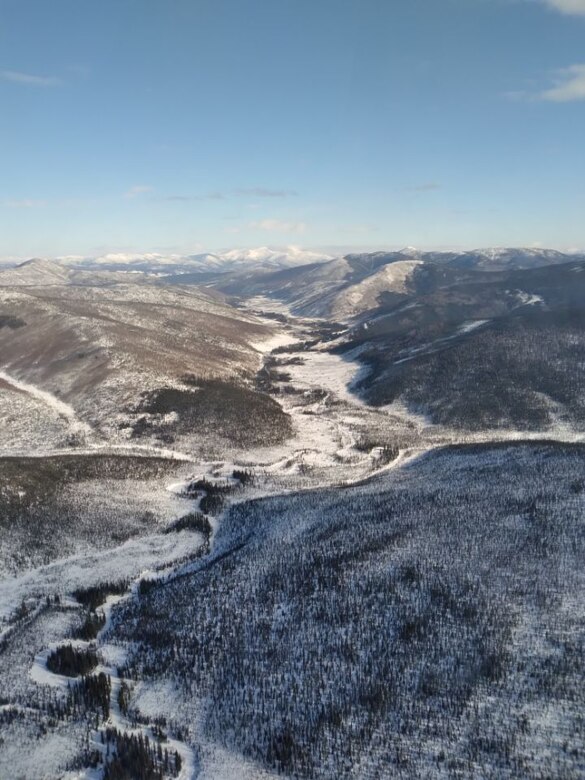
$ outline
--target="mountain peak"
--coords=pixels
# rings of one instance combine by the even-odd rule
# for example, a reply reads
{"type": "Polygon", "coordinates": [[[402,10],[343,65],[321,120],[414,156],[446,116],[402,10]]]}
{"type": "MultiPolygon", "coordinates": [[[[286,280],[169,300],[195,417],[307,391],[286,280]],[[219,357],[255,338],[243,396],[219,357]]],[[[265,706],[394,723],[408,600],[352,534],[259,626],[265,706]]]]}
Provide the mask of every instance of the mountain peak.
{"type": "Polygon", "coordinates": [[[62,268],[58,261],[40,257],[35,257],[24,261],[16,266],[18,268],[36,267],[39,268],[62,268]]]}
{"type": "Polygon", "coordinates": [[[62,284],[67,282],[69,278],[69,270],[57,261],[44,258],[32,258],[14,267],[10,267],[0,271],[0,285],[7,286],[25,286],[48,285],[62,284]]]}

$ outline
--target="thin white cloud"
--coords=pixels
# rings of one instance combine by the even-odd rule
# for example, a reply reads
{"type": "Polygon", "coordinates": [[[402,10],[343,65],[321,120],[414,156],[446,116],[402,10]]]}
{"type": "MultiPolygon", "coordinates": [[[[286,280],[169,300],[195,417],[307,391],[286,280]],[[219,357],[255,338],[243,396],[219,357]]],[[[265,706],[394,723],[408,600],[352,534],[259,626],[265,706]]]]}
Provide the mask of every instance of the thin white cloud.
{"type": "Polygon", "coordinates": [[[435,191],[441,189],[442,185],[437,182],[425,182],[418,185],[408,188],[412,191],[417,192],[426,192],[435,191]]]}
{"type": "Polygon", "coordinates": [[[17,84],[44,87],[55,87],[61,85],[62,81],[58,78],[53,76],[41,76],[17,71],[5,70],[0,70],[0,80],[17,84]]]}
{"type": "MultiPolygon", "coordinates": [[[[210,192],[204,195],[193,195],[173,194],[162,197],[161,200],[169,202],[187,202],[216,201],[225,199],[225,195],[223,193],[215,191],[217,192],[210,192]]],[[[154,188],[149,188],[150,192],[154,188]]]]}
{"type": "Polygon", "coordinates": [[[545,4],[553,9],[568,15],[585,15],[585,0],[544,0],[545,4]]]}
{"type": "Polygon", "coordinates": [[[28,209],[44,207],[47,205],[47,201],[38,199],[9,199],[0,201],[2,205],[9,208],[28,209]]]}
{"type": "Polygon", "coordinates": [[[255,187],[251,188],[239,188],[234,191],[235,196],[248,196],[266,198],[284,198],[297,196],[298,193],[292,190],[286,190],[282,189],[278,190],[261,187],[255,187]]]}
{"type": "Polygon", "coordinates": [[[585,64],[575,64],[558,71],[555,78],[556,83],[553,87],[539,93],[538,98],[545,101],[561,103],[585,100],[585,64]]]}
{"type": "Polygon", "coordinates": [[[226,200],[232,197],[280,198],[295,197],[299,194],[292,190],[287,190],[283,189],[279,190],[260,187],[254,187],[250,188],[238,188],[227,192],[214,191],[201,195],[194,195],[172,194],[163,198],[165,200],[179,202],[195,201],[218,200],[226,200]]]}
{"type": "Polygon", "coordinates": [[[287,233],[304,233],[307,227],[306,223],[302,222],[292,222],[275,219],[263,219],[263,220],[252,222],[247,225],[252,229],[272,232],[287,233]]]}
{"type": "Polygon", "coordinates": [[[153,187],[149,185],[133,185],[125,194],[125,198],[132,199],[140,195],[149,193],[154,191],[153,187]]]}

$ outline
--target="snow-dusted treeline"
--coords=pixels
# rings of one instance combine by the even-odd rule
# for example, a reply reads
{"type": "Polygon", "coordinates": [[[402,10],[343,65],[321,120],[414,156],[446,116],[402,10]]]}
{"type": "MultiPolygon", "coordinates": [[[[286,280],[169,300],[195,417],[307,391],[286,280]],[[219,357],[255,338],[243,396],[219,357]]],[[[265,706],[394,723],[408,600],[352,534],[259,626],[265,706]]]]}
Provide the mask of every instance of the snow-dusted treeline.
{"type": "Polygon", "coordinates": [[[583,775],[585,752],[583,737],[584,553],[585,451],[581,445],[519,444],[445,448],[358,487],[308,492],[238,504],[230,510],[219,529],[213,553],[177,579],[115,609],[109,640],[135,649],[121,671],[131,686],[139,679],[173,687],[175,698],[159,705],[174,712],[195,749],[202,737],[280,774],[297,778],[475,777],[577,778],[583,775]]]}
{"type": "Polygon", "coordinates": [[[582,431],[584,415],[584,349],[585,316],[579,311],[564,315],[536,312],[532,316],[518,317],[476,328],[459,340],[441,339],[434,343],[425,335],[422,345],[410,344],[407,350],[396,337],[388,337],[361,352],[360,359],[369,364],[372,370],[362,383],[361,390],[370,403],[386,404],[399,399],[410,407],[428,415],[433,422],[464,431],[485,431],[499,429],[512,429],[530,431],[549,431],[554,435],[563,430],[582,431]]]}

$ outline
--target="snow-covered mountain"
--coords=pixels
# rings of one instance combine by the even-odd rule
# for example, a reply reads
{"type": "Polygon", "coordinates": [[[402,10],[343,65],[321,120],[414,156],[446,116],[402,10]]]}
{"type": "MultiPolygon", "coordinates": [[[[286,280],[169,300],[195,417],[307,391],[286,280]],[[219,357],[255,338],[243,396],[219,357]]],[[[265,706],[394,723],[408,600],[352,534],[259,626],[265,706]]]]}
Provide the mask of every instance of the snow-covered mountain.
{"type": "Polygon", "coordinates": [[[383,298],[396,302],[415,294],[427,293],[444,286],[464,282],[479,281],[487,275],[493,282],[497,274],[585,261],[585,255],[565,254],[554,250],[513,248],[476,250],[465,252],[427,252],[408,247],[399,251],[349,254],[343,257],[324,262],[258,273],[251,269],[246,276],[226,274],[212,283],[215,287],[232,295],[264,295],[280,299],[289,304],[293,312],[306,316],[330,317],[343,321],[359,317],[376,308],[383,298]]]}
{"type": "Polygon", "coordinates": [[[110,253],[96,257],[80,258],[64,258],[61,262],[69,266],[81,268],[97,268],[111,270],[132,270],[163,275],[181,273],[225,273],[240,269],[271,270],[330,260],[331,256],[293,246],[279,248],[263,247],[249,249],[243,248],[233,248],[212,253],[208,252],[190,255],[150,253],[110,253]]]}
{"type": "MultiPolygon", "coordinates": [[[[145,425],[144,419],[163,424],[168,443],[170,423],[176,428],[177,415],[168,417],[158,408],[151,414],[143,409],[144,394],[166,392],[173,388],[174,402],[181,393],[191,400],[183,379],[216,381],[209,393],[217,400],[224,386],[237,385],[236,400],[230,399],[230,410],[246,395],[243,386],[251,386],[260,361],[257,344],[273,337],[272,326],[229,304],[219,293],[199,287],[162,286],[133,282],[138,275],[126,274],[124,283],[91,284],[90,278],[98,273],[81,272],[89,281],[68,283],[67,273],[81,273],[64,268],[65,277],[58,276],[59,264],[36,262],[0,273],[0,391],[0,413],[3,447],[20,448],[24,442],[60,445],[71,432],[101,443],[151,442],[161,434],[160,426],[145,425]],[[25,411],[14,413],[18,403],[25,411]]],[[[215,408],[202,408],[206,395],[200,391],[197,424],[185,423],[186,434],[193,447],[211,438],[201,434],[202,427],[218,417],[215,408]]]]}
{"type": "Polygon", "coordinates": [[[457,254],[453,253],[446,253],[445,257],[450,256],[448,261],[451,266],[461,268],[473,268],[486,271],[495,271],[507,269],[526,269],[549,265],[563,264],[579,257],[582,259],[582,255],[573,255],[550,249],[536,248],[512,248],[501,247],[495,248],[479,249],[457,254]]]}
{"type": "MultiPolygon", "coordinates": [[[[215,252],[206,252],[188,255],[151,252],[141,253],[117,252],[93,257],[67,256],[54,259],[36,258],[17,265],[9,264],[0,270],[0,276],[3,284],[21,285],[85,283],[81,272],[131,272],[166,277],[183,277],[186,283],[213,280],[216,276],[221,287],[231,287],[231,276],[237,287],[244,281],[248,287],[260,281],[263,288],[273,284],[276,290],[283,281],[290,291],[292,281],[285,276],[290,270],[296,278],[292,286],[307,283],[310,288],[313,277],[325,284],[327,279],[339,283],[344,279],[352,285],[385,266],[406,261],[437,265],[459,270],[496,271],[531,268],[585,259],[585,255],[571,255],[554,250],[534,248],[491,248],[460,252],[425,251],[410,247],[390,252],[383,251],[349,254],[342,258],[295,246],[279,247],[264,247],[254,248],[231,248],[215,252]]],[[[308,288],[302,298],[311,298],[311,292],[308,288]]],[[[322,289],[314,292],[330,293],[330,290],[322,289]]]]}
{"type": "Polygon", "coordinates": [[[12,286],[59,285],[66,284],[70,278],[71,272],[67,267],[56,261],[38,258],[34,258],[14,267],[5,268],[0,270],[0,285],[12,286]]]}
{"type": "Polygon", "coordinates": [[[289,267],[325,261],[332,259],[331,255],[312,251],[293,246],[282,248],[275,248],[263,247],[252,249],[231,249],[214,255],[225,264],[249,264],[272,265],[278,267],[289,267]]]}
{"type": "Polygon", "coordinates": [[[332,313],[336,319],[347,319],[366,311],[376,308],[380,294],[386,292],[397,294],[407,294],[410,290],[413,274],[423,264],[423,260],[413,259],[406,259],[383,266],[359,282],[344,289],[336,296],[332,313]]]}

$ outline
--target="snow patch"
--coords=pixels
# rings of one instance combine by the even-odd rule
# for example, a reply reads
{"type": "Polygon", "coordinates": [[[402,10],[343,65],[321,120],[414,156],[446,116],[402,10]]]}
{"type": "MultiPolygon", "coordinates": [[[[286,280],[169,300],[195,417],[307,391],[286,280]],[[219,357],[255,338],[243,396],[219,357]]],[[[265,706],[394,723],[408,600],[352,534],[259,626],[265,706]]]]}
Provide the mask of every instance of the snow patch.
{"type": "Polygon", "coordinates": [[[458,331],[459,334],[463,334],[471,332],[482,325],[487,324],[491,320],[483,320],[473,320],[465,322],[461,325],[458,331]]]}
{"type": "Polygon", "coordinates": [[[60,400],[50,393],[43,390],[29,383],[16,379],[3,370],[0,370],[0,380],[20,391],[25,393],[47,405],[61,417],[67,420],[72,430],[78,433],[91,434],[92,430],[90,426],[79,419],[74,409],[69,405],[60,400]]]}

